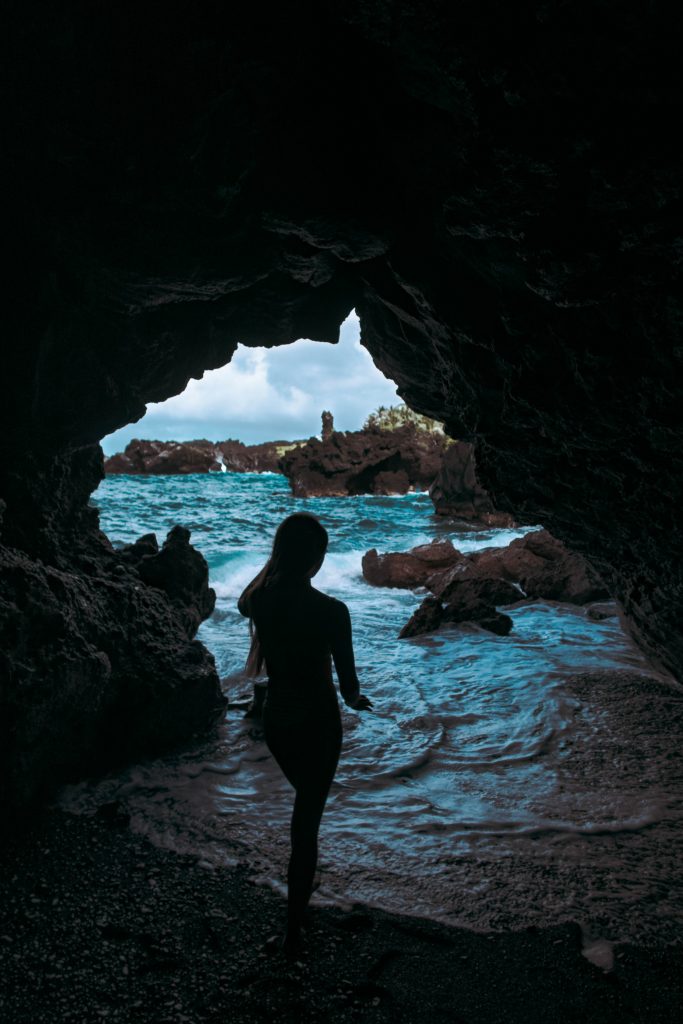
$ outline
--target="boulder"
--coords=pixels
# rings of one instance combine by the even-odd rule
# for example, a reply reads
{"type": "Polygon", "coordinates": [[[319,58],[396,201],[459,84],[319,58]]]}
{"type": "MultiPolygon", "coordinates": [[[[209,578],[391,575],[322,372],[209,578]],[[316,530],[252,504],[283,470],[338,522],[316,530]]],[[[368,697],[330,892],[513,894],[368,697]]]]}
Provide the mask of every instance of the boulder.
{"type": "Polygon", "coordinates": [[[546,530],[537,530],[513,541],[506,548],[484,550],[470,555],[471,572],[479,576],[499,576],[520,585],[526,597],[560,601],[581,605],[608,598],[609,594],[603,582],[587,560],[579,554],[570,550],[546,530]]]}
{"type": "Polygon", "coordinates": [[[474,602],[469,608],[464,602],[459,605],[445,605],[436,597],[426,597],[422,603],[399,633],[399,638],[403,639],[433,632],[447,624],[458,624],[466,622],[472,622],[489,631],[499,635],[506,635],[511,631],[513,623],[510,617],[497,611],[492,605],[474,602]]]}
{"type": "Polygon", "coordinates": [[[401,632],[401,637],[429,631],[446,622],[475,621],[494,632],[505,634],[513,627],[511,620],[497,611],[497,606],[512,604],[525,599],[546,599],[581,604],[600,600],[609,596],[604,584],[595,571],[583,557],[569,550],[545,530],[537,530],[517,539],[505,548],[493,548],[462,555],[449,541],[439,541],[417,547],[408,552],[380,554],[374,548],[365,554],[362,564],[364,578],[374,585],[412,588],[425,585],[432,592],[436,604],[430,599],[414,614],[401,632]]]}
{"type": "Polygon", "coordinates": [[[280,460],[280,469],[288,478],[294,495],[299,497],[322,496],[342,496],[364,494],[402,494],[412,490],[425,490],[434,480],[449,442],[443,435],[420,430],[408,425],[391,430],[376,427],[354,432],[331,432],[323,441],[314,438],[286,454],[280,460]]]}
{"type": "Polygon", "coordinates": [[[492,609],[499,605],[509,605],[523,599],[524,595],[515,584],[507,580],[495,577],[473,577],[464,572],[457,575],[438,595],[439,599],[449,607],[457,618],[452,621],[464,621],[468,616],[467,612],[483,608],[492,609]]]}
{"type": "Polygon", "coordinates": [[[406,553],[397,552],[380,555],[376,549],[372,549],[363,556],[362,563],[363,576],[368,582],[376,586],[401,587],[413,588],[423,586],[436,570],[454,565],[466,557],[456,550],[451,541],[447,540],[419,546],[406,553]]]}
{"type": "Polygon", "coordinates": [[[398,637],[402,639],[436,631],[443,621],[443,605],[436,597],[426,597],[401,630],[398,637]]]}

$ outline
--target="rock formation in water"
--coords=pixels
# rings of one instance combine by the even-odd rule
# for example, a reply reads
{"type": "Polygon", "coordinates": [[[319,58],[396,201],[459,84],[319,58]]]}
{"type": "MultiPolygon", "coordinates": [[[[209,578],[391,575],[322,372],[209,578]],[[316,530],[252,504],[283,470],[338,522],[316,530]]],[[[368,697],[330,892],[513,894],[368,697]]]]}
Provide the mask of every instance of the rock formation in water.
{"type": "MultiPolygon", "coordinates": [[[[495,506],[522,523],[538,523],[593,562],[624,611],[634,637],[658,664],[683,676],[683,559],[682,286],[680,190],[683,162],[673,126],[681,121],[680,46],[669,4],[599,0],[589,14],[567,3],[450,2],[324,0],[279,6],[200,4],[190,18],[184,5],[153,6],[53,4],[47,17],[36,17],[32,4],[15,5],[5,31],[13,45],[5,76],[5,192],[13,200],[4,226],[12,257],[6,262],[0,468],[5,617],[66,573],[70,623],[62,643],[64,671],[24,639],[43,614],[43,600],[30,601],[21,626],[4,628],[3,666],[24,666],[1,677],[3,718],[12,736],[28,678],[32,705],[53,704],[53,735],[69,734],[71,681],[92,677],[92,700],[79,704],[85,734],[94,740],[110,686],[84,640],[103,623],[92,581],[108,561],[81,477],[82,464],[101,461],[97,441],[232,357],[237,345],[285,345],[300,337],[335,343],[343,317],[356,308],[363,344],[410,406],[443,422],[449,435],[474,444],[478,475],[495,506]],[[355,159],[338,159],[350,138],[355,159]]],[[[127,605],[131,637],[160,593],[140,582],[127,605]]],[[[51,760],[27,741],[13,748],[17,765],[41,764],[52,779],[60,773],[59,748],[51,760]]],[[[113,614],[110,648],[126,643],[113,614]]],[[[132,671],[130,687],[146,684],[132,671]]]]}
{"type": "Polygon", "coordinates": [[[132,439],[123,451],[105,459],[104,468],[106,474],[154,474],[158,475],[187,474],[228,471],[243,472],[278,472],[278,462],[283,453],[305,442],[301,441],[278,441],[247,445],[235,440],[216,442],[201,440],[181,442],[132,439]]]}
{"type": "Polygon", "coordinates": [[[448,516],[456,519],[473,521],[491,527],[511,527],[515,525],[513,518],[509,513],[499,511],[495,509],[490,497],[477,478],[473,445],[462,441],[457,441],[445,449],[441,465],[429,491],[437,515],[448,516]]]}
{"type": "Polygon", "coordinates": [[[417,546],[408,552],[390,552],[380,555],[375,548],[370,550],[362,557],[362,572],[365,579],[375,586],[410,588],[425,586],[428,580],[437,570],[449,568],[463,561],[466,557],[455,548],[450,540],[445,540],[417,546]]]}
{"type": "Polygon", "coordinates": [[[512,630],[513,622],[509,616],[497,610],[496,604],[511,604],[514,599],[512,586],[501,581],[496,582],[475,580],[467,582],[452,602],[444,605],[437,597],[426,597],[399,633],[399,638],[404,639],[433,632],[443,626],[467,623],[473,623],[490,632],[500,635],[506,635],[512,630]]]}
{"type": "Polygon", "coordinates": [[[334,421],[333,414],[325,409],[321,415],[322,424],[321,425],[321,440],[324,442],[328,440],[334,432],[334,421]]]}
{"type": "Polygon", "coordinates": [[[537,530],[516,539],[504,548],[489,548],[467,554],[460,553],[448,540],[418,546],[410,551],[380,554],[373,548],[363,556],[362,569],[365,580],[376,586],[403,587],[427,587],[434,596],[426,598],[400,633],[401,638],[431,631],[446,623],[473,621],[496,633],[508,633],[513,621],[497,612],[497,606],[535,599],[553,600],[581,605],[602,600],[609,595],[604,584],[583,556],[569,550],[545,530],[537,530]]]}
{"type": "Polygon", "coordinates": [[[432,434],[406,426],[392,431],[374,428],[351,432],[333,432],[327,439],[320,441],[315,438],[285,454],[279,461],[280,469],[288,478],[293,494],[298,497],[323,496],[343,496],[365,494],[404,494],[411,490],[425,490],[434,480],[440,467],[447,439],[442,435],[432,434]]]}
{"type": "MultiPolygon", "coordinates": [[[[213,657],[194,637],[200,622],[212,612],[216,596],[209,586],[206,560],[189,544],[190,531],[174,527],[160,551],[154,534],[116,552],[106,538],[94,528],[98,513],[84,505],[80,512],[84,522],[72,521],[75,537],[58,537],[56,528],[65,524],[61,516],[54,517],[40,546],[29,552],[9,544],[0,546],[0,676],[2,680],[0,734],[2,797],[22,806],[50,790],[56,782],[124,764],[128,760],[162,752],[215,720],[224,705],[213,657]]],[[[101,459],[92,460],[90,447],[78,473],[69,482],[91,491],[90,471],[101,472],[101,459]]]]}

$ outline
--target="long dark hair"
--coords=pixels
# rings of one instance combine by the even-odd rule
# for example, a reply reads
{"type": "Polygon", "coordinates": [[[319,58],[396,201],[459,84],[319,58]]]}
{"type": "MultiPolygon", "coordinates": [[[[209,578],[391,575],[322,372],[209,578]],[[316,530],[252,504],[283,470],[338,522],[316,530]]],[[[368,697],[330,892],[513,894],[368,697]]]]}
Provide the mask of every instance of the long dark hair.
{"type": "Polygon", "coordinates": [[[259,573],[246,587],[239,599],[238,606],[242,614],[248,615],[252,642],[245,669],[247,675],[258,675],[264,662],[253,620],[253,601],[257,594],[275,584],[304,579],[310,571],[325,555],[328,544],[328,534],[318,519],[310,513],[300,512],[289,516],[281,522],[276,531],[270,557],[259,573]]]}

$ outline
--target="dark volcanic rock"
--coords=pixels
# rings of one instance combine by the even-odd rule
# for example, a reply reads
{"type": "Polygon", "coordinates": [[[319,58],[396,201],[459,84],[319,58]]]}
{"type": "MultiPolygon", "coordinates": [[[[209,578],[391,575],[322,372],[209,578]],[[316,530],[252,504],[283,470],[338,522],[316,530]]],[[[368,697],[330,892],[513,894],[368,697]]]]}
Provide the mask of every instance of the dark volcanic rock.
{"type": "Polygon", "coordinates": [[[399,633],[401,639],[436,631],[443,621],[443,605],[436,597],[426,597],[422,603],[399,633]]]}
{"type": "Polygon", "coordinates": [[[213,722],[224,704],[212,655],[194,637],[199,623],[213,608],[214,592],[207,587],[207,563],[189,544],[189,531],[175,528],[159,554],[141,554],[152,547],[148,537],[136,542],[142,565],[155,581],[155,587],[145,585],[131,558],[104,551],[96,573],[61,569],[33,560],[16,549],[0,548],[0,642],[2,782],[0,800],[22,805],[51,790],[57,783],[162,751],[213,722]]]}
{"type": "Polygon", "coordinates": [[[399,638],[404,639],[436,631],[443,625],[473,622],[483,628],[498,635],[506,635],[511,631],[513,623],[510,617],[498,611],[486,600],[490,595],[482,588],[480,601],[475,591],[470,593],[470,603],[465,599],[458,603],[444,606],[438,598],[427,596],[399,633],[399,638]]]}
{"type": "Polygon", "coordinates": [[[294,496],[343,496],[367,493],[380,494],[403,494],[412,489],[425,489],[435,479],[448,440],[440,435],[405,426],[392,430],[374,428],[353,432],[333,432],[323,441],[313,438],[307,443],[289,452],[280,461],[281,471],[287,476],[294,496]]]}
{"type": "Polygon", "coordinates": [[[511,604],[523,599],[541,599],[583,604],[605,598],[607,594],[604,584],[583,557],[569,550],[544,530],[538,530],[518,538],[505,548],[492,548],[463,555],[448,540],[419,546],[406,553],[389,553],[381,555],[373,548],[363,557],[363,576],[376,586],[409,587],[427,586],[435,596],[436,602],[427,598],[399,634],[402,638],[435,629],[444,622],[475,621],[494,632],[505,634],[512,628],[512,620],[496,611],[496,606],[511,604]]]}
{"type": "MultiPolygon", "coordinates": [[[[54,4],[48,17],[36,17],[32,4],[14,5],[7,29],[13,50],[5,65],[5,193],[12,198],[4,230],[12,256],[5,269],[3,393],[0,405],[0,499],[6,503],[1,538],[38,572],[96,573],[102,545],[90,499],[99,439],[231,358],[238,345],[285,345],[301,337],[335,343],[343,317],[356,308],[364,346],[410,406],[443,422],[449,435],[474,444],[478,475],[494,506],[523,523],[540,523],[594,565],[625,613],[634,637],[661,666],[683,675],[683,500],[681,182],[683,159],[672,127],[681,121],[680,42],[670,4],[599,0],[588,19],[577,4],[433,1],[428,8],[411,0],[287,5],[203,5],[195,18],[184,5],[166,5],[162,25],[155,6],[98,5],[54,4]],[[340,141],[352,136],[358,160],[338,160],[340,141]],[[353,53],[353,75],[341,55],[353,53]]],[[[35,664],[11,628],[4,657],[35,664]]],[[[44,664],[33,677],[42,701],[55,689],[44,664]]],[[[74,674],[90,663],[74,638],[71,658],[74,674]]],[[[17,676],[10,677],[3,700],[19,706],[17,676]]],[[[94,627],[86,599],[77,605],[85,634],[94,627]]]]}
{"type": "Polygon", "coordinates": [[[133,439],[126,447],[123,453],[118,453],[106,459],[104,464],[105,474],[155,474],[162,475],[219,472],[223,470],[242,472],[277,472],[281,451],[304,442],[275,441],[248,446],[236,440],[217,442],[202,440],[183,442],[171,441],[167,442],[133,439]]]}
{"type": "Polygon", "coordinates": [[[201,440],[189,442],[161,441],[133,439],[126,447],[123,453],[118,453],[105,460],[104,469],[107,474],[121,473],[128,474],[153,474],[164,475],[202,473],[221,470],[221,465],[217,457],[216,447],[212,442],[201,440]]]}
{"type": "Polygon", "coordinates": [[[333,415],[329,410],[324,410],[321,415],[322,424],[321,425],[321,437],[322,441],[328,440],[334,432],[334,420],[333,415]]]}
{"type": "Polygon", "coordinates": [[[208,566],[202,555],[189,543],[191,531],[177,524],[168,534],[161,551],[148,554],[139,561],[137,568],[140,578],[149,585],[165,592],[183,620],[188,636],[193,637],[201,622],[211,614],[215,605],[215,592],[208,585],[208,566]]]}
{"type": "Polygon", "coordinates": [[[515,526],[513,518],[509,513],[500,512],[495,509],[489,496],[477,479],[473,445],[462,441],[457,441],[446,449],[440,468],[429,492],[434,505],[436,514],[466,520],[474,520],[491,527],[500,527],[515,526]]]}
{"type": "Polygon", "coordinates": [[[461,561],[465,556],[455,549],[451,542],[447,540],[419,546],[408,552],[392,552],[380,555],[375,548],[367,552],[362,558],[362,570],[364,578],[370,583],[377,586],[402,587],[414,588],[425,585],[428,578],[434,574],[436,570],[447,568],[461,561]]]}
{"type": "Polygon", "coordinates": [[[280,472],[279,465],[280,458],[283,453],[305,443],[301,440],[291,441],[272,441],[249,445],[233,440],[217,442],[217,447],[222,455],[225,468],[230,471],[243,472],[280,472]]]}
{"type": "Polygon", "coordinates": [[[454,610],[453,614],[459,617],[453,621],[463,621],[467,616],[468,609],[477,609],[483,606],[492,609],[499,605],[513,604],[525,596],[512,582],[495,576],[475,576],[468,574],[465,567],[463,572],[454,574],[449,584],[436,595],[441,601],[454,610]]]}
{"type": "Polygon", "coordinates": [[[545,530],[531,532],[513,541],[505,548],[486,549],[465,556],[465,561],[454,568],[436,573],[427,580],[427,586],[443,600],[450,600],[450,595],[462,585],[463,581],[474,579],[509,581],[521,587],[520,596],[532,599],[556,600],[580,605],[608,597],[604,584],[590,564],[580,554],[568,551],[564,545],[545,530]]]}

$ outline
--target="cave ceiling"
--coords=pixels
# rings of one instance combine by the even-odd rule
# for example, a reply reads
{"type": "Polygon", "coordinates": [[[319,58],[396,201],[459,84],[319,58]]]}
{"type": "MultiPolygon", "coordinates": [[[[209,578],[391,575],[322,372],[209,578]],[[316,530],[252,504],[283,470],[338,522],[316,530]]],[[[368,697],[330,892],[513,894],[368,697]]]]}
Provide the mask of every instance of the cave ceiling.
{"type": "Polygon", "coordinates": [[[21,470],[76,451],[144,413],[145,404],[181,392],[189,379],[228,361],[237,344],[283,345],[303,336],[334,343],[342,319],[356,307],[364,344],[410,406],[444,421],[451,435],[474,441],[481,478],[498,505],[525,522],[541,522],[594,561],[625,609],[633,633],[659,663],[678,672],[683,664],[681,633],[681,295],[680,16],[663,3],[597,2],[581,9],[565,3],[319,1],[293,4],[16,4],[7,22],[6,193],[11,203],[1,484],[8,528],[21,503],[45,501],[45,489],[17,484],[21,470]]]}

